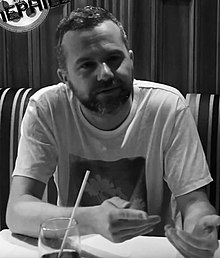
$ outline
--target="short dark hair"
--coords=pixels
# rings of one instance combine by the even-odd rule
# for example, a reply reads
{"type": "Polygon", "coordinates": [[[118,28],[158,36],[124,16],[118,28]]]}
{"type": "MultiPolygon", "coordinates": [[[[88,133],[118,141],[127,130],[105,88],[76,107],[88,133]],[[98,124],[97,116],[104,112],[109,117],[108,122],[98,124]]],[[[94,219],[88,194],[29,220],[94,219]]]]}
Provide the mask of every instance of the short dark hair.
{"type": "Polygon", "coordinates": [[[60,22],[57,28],[56,35],[56,44],[57,56],[58,64],[60,68],[65,69],[66,67],[66,62],[65,57],[62,46],[62,41],[65,33],[69,31],[72,31],[93,28],[98,25],[107,20],[110,20],[116,24],[119,28],[121,33],[122,39],[127,49],[128,49],[128,43],[127,36],[123,27],[121,23],[117,20],[115,16],[104,8],[91,6],[87,6],[83,8],[79,8],[71,12],[69,16],[63,18],[60,22]]]}

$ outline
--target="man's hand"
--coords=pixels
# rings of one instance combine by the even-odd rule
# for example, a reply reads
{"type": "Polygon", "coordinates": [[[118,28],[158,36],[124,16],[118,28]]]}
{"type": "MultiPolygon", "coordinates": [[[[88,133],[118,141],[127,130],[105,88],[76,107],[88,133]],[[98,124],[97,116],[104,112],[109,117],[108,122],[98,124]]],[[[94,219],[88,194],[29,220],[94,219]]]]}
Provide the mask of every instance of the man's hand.
{"type": "Polygon", "coordinates": [[[212,258],[219,245],[218,242],[217,232],[217,228],[220,224],[220,217],[216,215],[208,215],[201,218],[196,224],[191,234],[187,232],[179,229],[173,228],[169,225],[165,225],[165,234],[170,242],[174,245],[181,254],[186,258],[212,258]]]}
{"type": "Polygon", "coordinates": [[[156,215],[148,216],[146,212],[139,210],[129,209],[130,203],[117,197],[112,198],[107,200],[102,203],[99,208],[99,212],[96,219],[96,233],[100,234],[106,238],[114,242],[122,242],[126,240],[130,239],[136,236],[141,235],[147,234],[153,230],[155,225],[160,222],[160,217],[156,215]]]}

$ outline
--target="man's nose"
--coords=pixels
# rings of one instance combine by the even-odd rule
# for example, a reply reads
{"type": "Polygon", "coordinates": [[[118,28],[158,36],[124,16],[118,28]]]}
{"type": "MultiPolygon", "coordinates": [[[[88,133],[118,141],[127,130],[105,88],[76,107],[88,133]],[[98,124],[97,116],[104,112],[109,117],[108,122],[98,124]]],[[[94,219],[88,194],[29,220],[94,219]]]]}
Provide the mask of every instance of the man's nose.
{"type": "Polygon", "coordinates": [[[108,65],[104,62],[100,64],[98,68],[97,79],[99,81],[103,80],[105,81],[114,76],[113,73],[108,65]]]}

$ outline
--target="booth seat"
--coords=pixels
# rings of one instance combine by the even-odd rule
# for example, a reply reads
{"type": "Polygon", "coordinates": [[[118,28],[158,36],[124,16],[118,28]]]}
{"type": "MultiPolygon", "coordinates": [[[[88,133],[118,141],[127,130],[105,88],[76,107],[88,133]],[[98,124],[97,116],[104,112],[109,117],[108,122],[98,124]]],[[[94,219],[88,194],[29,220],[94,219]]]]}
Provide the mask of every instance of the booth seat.
{"type": "MultiPolygon", "coordinates": [[[[37,91],[36,89],[26,88],[22,88],[18,89],[14,88],[0,88],[0,230],[6,228],[7,228],[5,221],[5,214],[9,192],[10,187],[11,175],[14,167],[17,151],[18,142],[20,135],[20,129],[21,121],[23,116],[29,99],[32,94],[37,91]]],[[[186,100],[189,105],[196,123],[204,150],[206,155],[212,176],[214,180],[207,188],[208,197],[220,215],[220,201],[219,197],[220,179],[220,127],[219,96],[211,94],[186,94],[186,100]]],[[[51,178],[47,187],[46,195],[48,202],[56,203],[57,193],[53,178],[51,178]]]]}
{"type": "MultiPolygon", "coordinates": [[[[186,95],[186,101],[188,104],[197,126],[200,137],[206,157],[210,170],[213,180],[213,182],[207,187],[207,191],[209,199],[212,204],[216,209],[218,214],[220,215],[220,105],[219,101],[220,95],[214,94],[196,94],[191,93],[186,95]]],[[[220,238],[220,231],[219,233],[219,240],[220,238]]]]}
{"type": "MultiPolygon", "coordinates": [[[[20,136],[20,131],[21,121],[27,106],[30,96],[34,94],[38,90],[30,88],[18,88],[20,89],[12,88],[0,88],[0,230],[7,228],[5,220],[6,210],[10,187],[11,180],[11,176],[14,168],[17,152],[18,143],[20,136]]],[[[57,194],[56,187],[52,177],[49,181],[45,191],[44,197],[45,201],[56,204],[57,194]]]]}

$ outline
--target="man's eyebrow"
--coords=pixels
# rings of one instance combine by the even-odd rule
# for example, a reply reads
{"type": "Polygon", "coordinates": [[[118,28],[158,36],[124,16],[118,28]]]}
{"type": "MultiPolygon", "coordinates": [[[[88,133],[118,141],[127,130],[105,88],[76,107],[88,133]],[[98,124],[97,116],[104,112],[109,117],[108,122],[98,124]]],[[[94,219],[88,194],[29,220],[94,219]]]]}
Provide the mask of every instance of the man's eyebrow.
{"type": "Polygon", "coordinates": [[[76,64],[78,64],[88,61],[92,61],[92,58],[90,57],[80,57],[80,58],[76,60],[76,64]]]}
{"type": "MultiPolygon", "coordinates": [[[[83,56],[85,57],[81,57],[77,59],[75,63],[77,64],[75,65],[80,65],[78,64],[89,61],[93,61],[94,58],[91,56],[83,56]]],[[[115,49],[113,50],[112,50],[107,53],[106,52],[105,59],[107,56],[107,58],[112,55],[118,54],[119,55],[123,55],[123,51],[120,49],[115,49]]]]}
{"type": "Polygon", "coordinates": [[[124,52],[120,49],[115,49],[111,51],[106,55],[119,54],[123,54],[124,52]]]}

